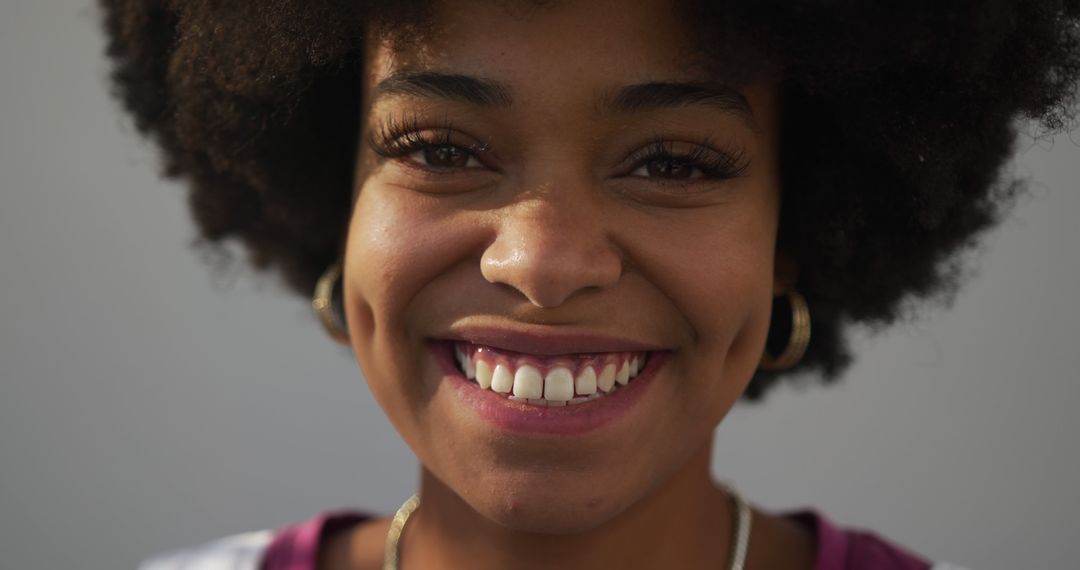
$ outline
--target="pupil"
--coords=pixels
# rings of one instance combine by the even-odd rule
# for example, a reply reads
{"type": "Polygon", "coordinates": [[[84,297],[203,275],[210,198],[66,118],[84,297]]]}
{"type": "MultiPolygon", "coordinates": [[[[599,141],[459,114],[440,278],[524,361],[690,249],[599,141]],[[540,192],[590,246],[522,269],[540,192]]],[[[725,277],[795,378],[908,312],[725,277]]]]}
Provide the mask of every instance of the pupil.
{"type": "Polygon", "coordinates": [[[446,167],[462,167],[466,165],[468,161],[468,154],[458,147],[451,145],[440,145],[428,148],[425,152],[425,159],[431,166],[446,167]]]}
{"type": "Polygon", "coordinates": [[[666,159],[664,160],[658,160],[650,162],[647,168],[648,173],[652,176],[673,179],[680,179],[689,178],[692,172],[693,167],[683,161],[666,159]]]}

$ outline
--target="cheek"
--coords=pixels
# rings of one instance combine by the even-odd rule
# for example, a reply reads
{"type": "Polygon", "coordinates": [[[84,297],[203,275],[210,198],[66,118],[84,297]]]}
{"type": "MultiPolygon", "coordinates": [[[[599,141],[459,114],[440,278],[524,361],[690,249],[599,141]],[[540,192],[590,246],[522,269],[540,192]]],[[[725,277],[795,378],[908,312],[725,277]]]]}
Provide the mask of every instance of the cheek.
{"type": "Polygon", "coordinates": [[[641,266],[654,268],[647,277],[657,282],[686,318],[696,344],[707,345],[723,344],[761,317],[762,309],[768,311],[773,283],[773,260],[775,244],[775,213],[765,202],[745,207],[719,208],[694,217],[686,217],[678,224],[661,221],[647,234],[657,236],[651,240],[652,246],[642,243],[642,250],[649,248],[651,261],[641,266]]]}
{"type": "Polygon", "coordinates": [[[775,218],[764,216],[750,222],[739,225],[730,237],[731,242],[742,247],[731,247],[713,259],[717,274],[713,275],[715,286],[712,291],[697,291],[702,301],[701,315],[712,318],[699,324],[701,328],[712,327],[709,334],[702,335],[701,342],[711,347],[722,347],[723,359],[721,366],[723,382],[714,385],[716,397],[724,402],[723,406],[726,410],[742,393],[756,371],[768,332],[774,281],[775,223],[761,223],[775,218]]]}
{"type": "Polygon", "coordinates": [[[657,268],[648,275],[668,297],[685,320],[690,336],[687,345],[689,358],[679,360],[680,368],[676,373],[686,379],[702,380],[697,385],[699,397],[687,405],[708,407],[697,411],[708,414],[710,422],[719,420],[716,410],[726,410],[743,390],[755,371],[768,330],[774,274],[773,263],[776,227],[775,210],[771,202],[763,200],[712,210],[699,217],[687,218],[680,224],[664,224],[663,247],[653,246],[650,265],[657,268]]]}
{"type": "Polygon", "coordinates": [[[345,303],[352,347],[371,392],[404,439],[412,444],[418,443],[422,431],[415,419],[422,411],[417,404],[429,400],[431,388],[420,380],[431,375],[423,368],[428,360],[421,355],[427,348],[422,328],[430,319],[429,306],[414,301],[467,258],[476,241],[475,224],[465,224],[461,214],[434,209],[414,193],[370,182],[362,188],[354,206],[345,253],[345,303]]]}
{"type": "Polygon", "coordinates": [[[347,284],[350,296],[370,314],[369,323],[360,322],[367,329],[359,331],[363,338],[396,330],[408,338],[419,315],[407,314],[411,301],[449,272],[482,243],[476,224],[466,220],[466,213],[452,209],[432,207],[425,198],[400,189],[388,188],[369,182],[362,190],[355,205],[350,227],[347,249],[347,284]]]}
{"type": "MultiPolygon", "coordinates": [[[[693,319],[693,325],[698,334],[698,341],[704,346],[726,346],[736,341],[739,336],[753,333],[758,329],[763,310],[767,311],[770,305],[773,275],[773,254],[771,238],[761,235],[726,235],[711,247],[703,246],[697,257],[699,263],[689,269],[695,274],[687,277],[688,288],[687,297],[694,306],[688,313],[693,319]]],[[[764,331],[759,335],[764,338],[764,331]]]]}

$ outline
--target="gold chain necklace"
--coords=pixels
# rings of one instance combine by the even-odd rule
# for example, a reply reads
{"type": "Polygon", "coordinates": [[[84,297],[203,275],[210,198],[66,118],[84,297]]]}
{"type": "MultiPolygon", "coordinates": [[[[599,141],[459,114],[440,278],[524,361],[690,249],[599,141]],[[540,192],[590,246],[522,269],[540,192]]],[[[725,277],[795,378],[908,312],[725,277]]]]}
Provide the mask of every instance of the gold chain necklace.
{"type": "MultiPolygon", "coordinates": [[[[743,570],[751,531],[751,511],[747,502],[733,489],[728,486],[727,491],[731,496],[736,509],[734,541],[734,548],[728,570],[743,570]]],[[[398,570],[399,552],[399,541],[406,522],[415,509],[419,506],[420,500],[419,495],[413,494],[396,512],[387,535],[383,570],[398,570]]]]}

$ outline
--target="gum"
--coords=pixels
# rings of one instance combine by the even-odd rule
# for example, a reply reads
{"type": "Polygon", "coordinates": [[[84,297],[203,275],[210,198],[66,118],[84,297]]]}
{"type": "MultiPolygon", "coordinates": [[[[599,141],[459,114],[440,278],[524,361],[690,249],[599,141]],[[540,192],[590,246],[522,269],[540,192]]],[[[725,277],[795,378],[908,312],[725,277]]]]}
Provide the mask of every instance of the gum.
{"type": "Polygon", "coordinates": [[[575,378],[588,366],[592,366],[598,376],[608,364],[614,364],[617,372],[624,362],[629,363],[635,356],[639,358],[639,369],[644,369],[647,352],[594,353],[573,356],[561,355],[547,357],[499,350],[491,347],[466,343],[455,343],[455,350],[460,351],[469,357],[474,366],[478,360],[485,360],[493,369],[500,364],[508,367],[513,374],[520,366],[527,365],[537,368],[544,378],[553,368],[562,367],[569,369],[575,378]]]}

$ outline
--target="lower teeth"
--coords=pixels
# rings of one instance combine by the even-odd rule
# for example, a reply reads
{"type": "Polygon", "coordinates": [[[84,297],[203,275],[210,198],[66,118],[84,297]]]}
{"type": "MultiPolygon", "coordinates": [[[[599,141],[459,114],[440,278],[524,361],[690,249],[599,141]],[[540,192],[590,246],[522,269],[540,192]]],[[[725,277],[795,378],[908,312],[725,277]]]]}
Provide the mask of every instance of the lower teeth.
{"type": "MultiPolygon", "coordinates": [[[[510,400],[526,403],[532,405],[554,407],[559,407],[567,405],[576,405],[599,398],[605,394],[598,392],[591,395],[585,396],[577,396],[568,401],[562,400],[552,400],[525,398],[515,396],[511,394],[505,397],[510,400]]],[[[615,390],[613,387],[612,392],[615,390]]]]}

